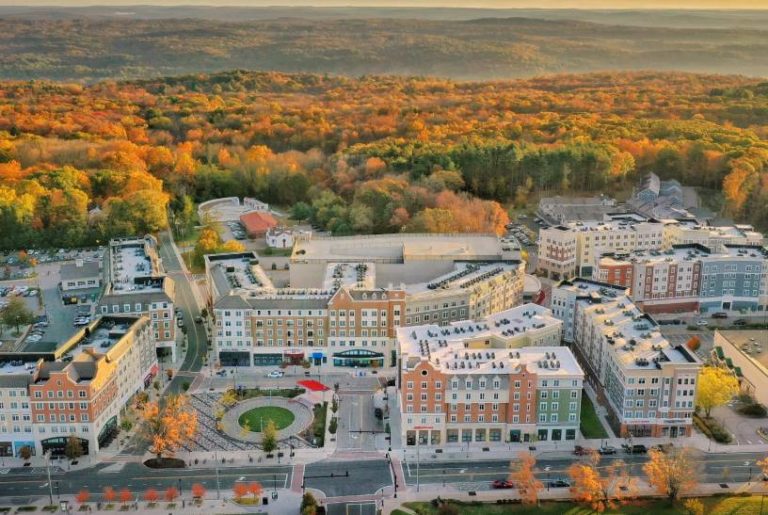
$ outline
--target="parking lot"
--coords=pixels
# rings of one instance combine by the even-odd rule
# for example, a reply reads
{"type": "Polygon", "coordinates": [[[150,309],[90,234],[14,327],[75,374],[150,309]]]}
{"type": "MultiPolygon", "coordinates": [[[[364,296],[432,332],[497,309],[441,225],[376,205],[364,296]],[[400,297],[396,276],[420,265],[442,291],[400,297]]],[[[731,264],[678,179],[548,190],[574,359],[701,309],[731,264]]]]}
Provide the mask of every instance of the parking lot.
{"type": "MultiPolygon", "coordinates": [[[[75,251],[57,252],[51,254],[37,254],[38,264],[31,269],[36,275],[31,278],[0,282],[0,287],[8,287],[15,286],[28,289],[19,297],[24,299],[28,306],[38,317],[35,326],[16,350],[35,352],[46,352],[55,349],[58,345],[72,336],[78,328],[73,324],[78,317],[81,323],[89,322],[93,313],[94,307],[100,296],[100,289],[77,290],[66,294],[68,304],[65,304],[59,285],[60,281],[59,271],[62,264],[68,262],[65,257],[89,260],[101,260],[102,251],[92,250],[75,251]]],[[[0,302],[8,297],[0,297],[0,302]]]]}

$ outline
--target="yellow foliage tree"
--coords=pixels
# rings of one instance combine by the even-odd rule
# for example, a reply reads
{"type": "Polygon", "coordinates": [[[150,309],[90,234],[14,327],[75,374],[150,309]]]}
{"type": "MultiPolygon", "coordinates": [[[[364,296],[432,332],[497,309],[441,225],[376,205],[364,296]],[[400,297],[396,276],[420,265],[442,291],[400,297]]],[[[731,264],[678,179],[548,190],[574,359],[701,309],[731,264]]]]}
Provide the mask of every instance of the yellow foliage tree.
{"type": "Polygon", "coordinates": [[[659,450],[649,450],[649,461],[643,465],[643,470],[647,477],[650,485],[660,494],[673,501],[678,499],[681,495],[690,491],[697,485],[696,474],[696,469],[689,449],[685,448],[672,449],[665,453],[659,450]]]}
{"type": "Polygon", "coordinates": [[[150,450],[159,460],[165,456],[173,456],[177,449],[194,436],[197,426],[197,417],[195,411],[189,408],[187,397],[182,395],[173,395],[166,398],[163,403],[150,402],[146,404],[143,414],[144,422],[142,426],[142,433],[150,443],[150,450]]]}
{"type": "Polygon", "coordinates": [[[706,418],[710,417],[711,410],[715,407],[723,405],[738,393],[739,387],[738,381],[728,370],[718,367],[704,367],[699,374],[696,403],[704,410],[706,418]]]}
{"type": "Polygon", "coordinates": [[[538,504],[539,492],[544,486],[542,482],[536,478],[534,468],[535,470],[536,460],[534,456],[528,452],[521,452],[518,456],[518,463],[511,462],[510,467],[513,469],[509,476],[509,480],[514,484],[518,491],[524,504],[538,504]]]}
{"type": "Polygon", "coordinates": [[[626,465],[620,460],[614,461],[608,467],[599,468],[600,455],[594,451],[590,453],[588,461],[584,463],[575,463],[569,467],[568,472],[572,482],[571,490],[574,500],[587,504],[596,512],[601,513],[607,510],[617,510],[620,505],[635,495],[635,488],[634,481],[629,475],[626,465]]]}

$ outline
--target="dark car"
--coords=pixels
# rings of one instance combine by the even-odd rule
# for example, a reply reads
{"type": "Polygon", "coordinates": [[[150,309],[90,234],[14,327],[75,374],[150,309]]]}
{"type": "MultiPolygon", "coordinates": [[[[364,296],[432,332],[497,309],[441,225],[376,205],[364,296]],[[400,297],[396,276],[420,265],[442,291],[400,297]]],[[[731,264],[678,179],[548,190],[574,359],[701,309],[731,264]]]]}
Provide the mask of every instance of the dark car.
{"type": "Polygon", "coordinates": [[[728,318],[728,314],[725,312],[717,312],[713,314],[712,313],[712,318],[715,319],[724,319],[728,318]]]}
{"type": "Polygon", "coordinates": [[[734,327],[735,326],[744,326],[748,325],[748,321],[745,319],[738,319],[733,322],[734,327]]]}
{"type": "Polygon", "coordinates": [[[374,409],[374,414],[376,418],[380,420],[383,419],[383,412],[382,408],[378,408],[378,407],[374,409]]]}
{"type": "Polygon", "coordinates": [[[625,444],[621,447],[623,447],[625,453],[632,454],[646,454],[648,450],[646,446],[641,444],[631,445],[625,444]]]}
{"type": "Polygon", "coordinates": [[[570,482],[569,480],[560,478],[561,479],[554,479],[550,481],[549,482],[550,487],[553,488],[565,488],[570,487],[570,482]]]}
{"type": "Polygon", "coordinates": [[[514,486],[512,482],[505,480],[494,480],[491,485],[493,489],[509,489],[514,488],[514,486]]]}
{"type": "Polygon", "coordinates": [[[576,445],[574,449],[574,455],[581,456],[589,454],[591,451],[591,449],[578,445],[576,445]]]}

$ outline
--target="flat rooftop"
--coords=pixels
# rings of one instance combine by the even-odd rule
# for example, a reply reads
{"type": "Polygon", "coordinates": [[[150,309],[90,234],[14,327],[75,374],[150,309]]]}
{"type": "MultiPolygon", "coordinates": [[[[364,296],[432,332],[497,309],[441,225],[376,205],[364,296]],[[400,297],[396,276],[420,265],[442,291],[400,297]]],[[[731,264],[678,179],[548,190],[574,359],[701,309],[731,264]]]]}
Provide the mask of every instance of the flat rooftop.
{"type": "Polygon", "coordinates": [[[110,243],[110,264],[112,288],[112,293],[141,293],[163,291],[163,279],[161,271],[157,267],[156,260],[149,255],[147,249],[147,244],[145,240],[135,239],[137,240],[123,240],[110,243]]]}
{"type": "Polygon", "coordinates": [[[326,270],[322,288],[326,290],[335,290],[345,286],[361,289],[375,289],[375,264],[371,262],[365,262],[363,263],[329,263],[326,270]]]}
{"type": "Polygon", "coordinates": [[[706,232],[712,237],[737,238],[741,237],[751,239],[763,239],[762,233],[755,231],[753,226],[744,224],[718,226],[702,225],[694,220],[664,220],[665,223],[677,225],[685,229],[706,232]]]}
{"type": "Polygon", "coordinates": [[[648,227],[657,226],[661,228],[660,224],[653,220],[648,220],[641,217],[637,217],[630,215],[605,221],[590,220],[565,223],[558,227],[575,232],[585,232],[632,231],[636,231],[640,227],[648,227]]]}
{"type": "Polygon", "coordinates": [[[557,289],[571,292],[583,297],[590,296],[594,298],[599,297],[616,298],[627,293],[628,288],[621,286],[614,285],[584,278],[576,278],[570,280],[562,281],[554,288],[557,289]]]}
{"type": "Polygon", "coordinates": [[[764,367],[768,374],[768,331],[764,330],[718,330],[718,332],[724,339],[728,341],[735,350],[744,354],[764,367]]]}
{"type": "Polygon", "coordinates": [[[674,245],[673,248],[665,251],[659,250],[635,251],[622,255],[605,254],[600,259],[601,264],[616,265],[630,263],[639,263],[652,264],[667,261],[677,262],[678,261],[690,261],[698,258],[710,256],[711,254],[709,249],[702,245],[692,244],[690,245],[674,245]]]}
{"type": "MultiPolygon", "coordinates": [[[[436,366],[456,368],[468,373],[488,373],[488,369],[503,363],[512,368],[512,362],[505,344],[515,337],[562,325],[561,321],[553,317],[548,309],[535,304],[526,304],[500,312],[478,321],[469,320],[453,322],[446,326],[431,324],[397,328],[397,337],[401,352],[405,355],[426,358],[436,366]],[[465,349],[464,342],[478,339],[491,339],[491,346],[480,350],[465,349]],[[466,351],[475,356],[471,360],[464,358],[466,351]],[[463,367],[458,361],[464,361],[463,367]],[[456,354],[462,356],[457,359],[456,354]]],[[[512,349],[519,352],[524,349],[512,349]]],[[[404,366],[408,365],[405,359],[404,366]]]]}
{"type": "Polygon", "coordinates": [[[314,261],[403,263],[409,260],[493,260],[500,259],[502,255],[501,241],[494,235],[462,234],[389,234],[382,235],[339,237],[314,237],[296,242],[291,259],[295,262],[314,261]]]}
{"type": "Polygon", "coordinates": [[[96,324],[82,334],[73,341],[67,342],[64,352],[60,358],[64,361],[69,361],[88,348],[92,348],[96,352],[102,354],[107,352],[128,333],[132,325],[131,321],[123,319],[119,320],[109,317],[99,318],[96,324]]]}
{"type": "Polygon", "coordinates": [[[224,295],[232,291],[261,291],[274,290],[273,284],[264,271],[258,264],[258,256],[252,252],[210,255],[205,256],[210,274],[220,295],[224,295]]]}
{"type": "Polygon", "coordinates": [[[623,296],[607,301],[601,299],[596,302],[591,299],[581,299],[585,312],[590,312],[596,321],[596,327],[602,331],[602,335],[612,352],[625,369],[636,370],[650,369],[667,362],[677,363],[700,364],[700,360],[694,354],[680,347],[672,347],[668,340],[662,336],[658,324],[649,316],[642,313],[627,296],[623,296]]]}
{"type": "Polygon", "coordinates": [[[444,291],[453,291],[470,288],[479,282],[489,280],[506,272],[518,270],[522,263],[518,261],[500,261],[491,263],[477,262],[456,262],[452,271],[437,277],[427,282],[408,284],[405,289],[407,294],[414,295],[430,292],[437,293],[444,291]]]}

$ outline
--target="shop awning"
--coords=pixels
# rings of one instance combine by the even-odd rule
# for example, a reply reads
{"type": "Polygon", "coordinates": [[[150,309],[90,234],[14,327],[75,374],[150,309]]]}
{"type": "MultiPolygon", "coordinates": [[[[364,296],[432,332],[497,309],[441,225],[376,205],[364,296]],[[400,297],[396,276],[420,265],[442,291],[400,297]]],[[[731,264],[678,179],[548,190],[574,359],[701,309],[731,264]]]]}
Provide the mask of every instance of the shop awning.
{"type": "Polygon", "coordinates": [[[297,382],[298,385],[303,387],[311,391],[317,392],[321,392],[330,390],[330,388],[316,380],[303,380],[297,382]]]}

